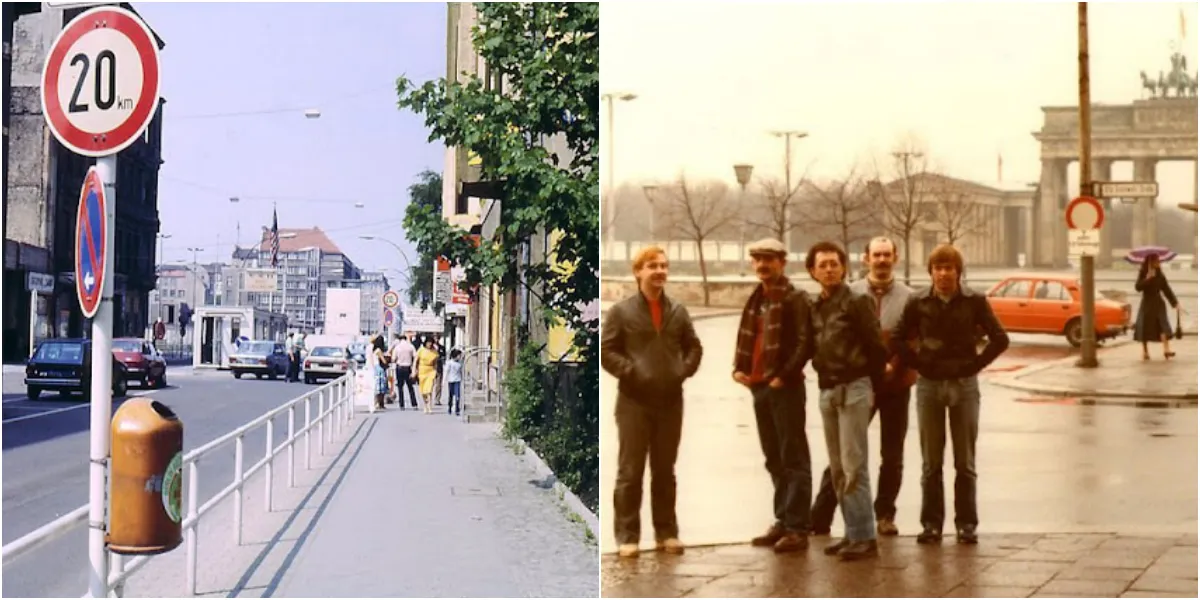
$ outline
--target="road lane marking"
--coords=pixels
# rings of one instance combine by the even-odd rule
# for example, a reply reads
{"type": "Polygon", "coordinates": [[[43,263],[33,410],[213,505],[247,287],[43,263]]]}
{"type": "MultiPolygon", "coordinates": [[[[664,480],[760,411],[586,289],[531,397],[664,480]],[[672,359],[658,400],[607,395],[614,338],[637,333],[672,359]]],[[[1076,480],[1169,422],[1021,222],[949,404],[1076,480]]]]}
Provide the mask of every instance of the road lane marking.
{"type": "MultiPolygon", "coordinates": [[[[47,411],[36,414],[6,419],[0,422],[0,424],[7,424],[39,417],[48,416],[76,409],[90,407],[90,402],[81,404],[47,411]]],[[[153,391],[135,396],[127,396],[125,400],[129,400],[147,395],[153,391]]]]}

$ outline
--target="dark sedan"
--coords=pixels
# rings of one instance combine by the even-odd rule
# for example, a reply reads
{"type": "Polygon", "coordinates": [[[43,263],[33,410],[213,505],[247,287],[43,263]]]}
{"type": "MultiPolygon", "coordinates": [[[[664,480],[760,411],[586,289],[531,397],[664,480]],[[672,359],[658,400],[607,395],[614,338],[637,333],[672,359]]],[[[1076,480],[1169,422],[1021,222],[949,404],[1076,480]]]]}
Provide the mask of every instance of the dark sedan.
{"type": "MultiPolygon", "coordinates": [[[[56,391],[63,395],[79,393],[86,399],[90,398],[91,389],[92,341],[85,339],[49,339],[40,343],[26,366],[26,375],[27,397],[35,401],[43,391],[56,391]]],[[[128,373],[125,365],[114,356],[109,356],[112,366],[112,390],[114,398],[126,396],[127,382],[128,373]]]]}
{"type": "Polygon", "coordinates": [[[166,377],[166,360],[157,351],[151,343],[137,338],[120,338],[113,341],[113,351],[116,358],[124,364],[128,372],[128,379],[132,381],[139,381],[142,387],[164,388],[167,384],[166,377]]]}

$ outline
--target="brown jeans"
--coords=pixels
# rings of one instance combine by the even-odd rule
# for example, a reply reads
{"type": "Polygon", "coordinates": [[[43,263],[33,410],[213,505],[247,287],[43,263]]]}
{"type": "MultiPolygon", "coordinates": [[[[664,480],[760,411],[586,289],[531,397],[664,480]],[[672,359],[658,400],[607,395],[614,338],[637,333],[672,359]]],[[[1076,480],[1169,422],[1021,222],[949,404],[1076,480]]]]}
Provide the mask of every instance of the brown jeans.
{"type": "Polygon", "coordinates": [[[649,458],[651,478],[651,504],[656,540],[679,537],[675,511],[676,497],[676,482],[674,469],[681,437],[683,407],[681,399],[665,405],[651,405],[623,397],[618,398],[616,412],[619,444],[618,469],[614,496],[615,532],[618,544],[638,543],[640,539],[640,515],[645,467],[649,458]]]}

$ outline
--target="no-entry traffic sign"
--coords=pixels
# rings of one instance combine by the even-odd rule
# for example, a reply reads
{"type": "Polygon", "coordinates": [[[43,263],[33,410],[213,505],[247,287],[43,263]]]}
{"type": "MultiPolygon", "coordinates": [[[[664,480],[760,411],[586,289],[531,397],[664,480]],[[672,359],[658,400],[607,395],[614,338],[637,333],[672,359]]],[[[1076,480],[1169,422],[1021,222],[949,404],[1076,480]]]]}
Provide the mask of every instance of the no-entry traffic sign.
{"type": "Polygon", "coordinates": [[[1066,223],[1069,229],[1076,230],[1084,230],[1101,229],[1105,216],[1102,205],[1096,198],[1088,196],[1082,196],[1074,199],[1068,204],[1065,210],[1066,223]]]}
{"type": "Polygon", "coordinates": [[[382,302],[385,307],[389,309],[393,309],[399,305],[399,295],[393,290],[389,290],[382,296],[382,302]]]}
{"type": "Polygon", "coordinates": [[[64,146],[80,155],[96,157],[114,154],[133,143],[153,118],[159,102],[160,68],[157,43],[148,27],[133,12],[114,6],[102,6],[85,11],[69,23],[59,34],[47,55],[42,78],[42,109],[51,131],[64,146]]]}
{"type": "Polygon", "coordinates": [[[75,278],[77,294],[83,314],[88,318],[94,317],[101,303],[105,280],[107,276],[106,245],[108,235],[106,214],[107,202],[103,185],[97,169],[93,165],[88,171],[83,184],[77,214],[77,223],[75,241],[75,278]]]}

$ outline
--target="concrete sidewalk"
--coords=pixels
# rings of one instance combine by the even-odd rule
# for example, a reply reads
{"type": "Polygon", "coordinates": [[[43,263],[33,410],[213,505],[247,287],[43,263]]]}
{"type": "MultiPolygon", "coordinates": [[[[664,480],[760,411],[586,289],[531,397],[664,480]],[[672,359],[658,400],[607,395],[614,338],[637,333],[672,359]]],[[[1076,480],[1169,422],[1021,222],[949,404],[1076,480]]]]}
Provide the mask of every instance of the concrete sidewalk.
{"type": "Polygon", "coordinates": [[[919,546],[912,537],[887,538],[880,540],[880,557],[847,564],[822,554],[823,546],[834,541],[828,537],[813,537],[808,551],[783,556],[745,544],[692,548],[679,557],[646,553],[637,559],[621,559],[609,554],[603,559],[602,590],[603,597],[1115,597],[1197,597],[1197,551],[1195,534],[1154,537],[1138,537],[1101,533],[1097,534],[1037,534],[995,535],[981,534],[978,546],[959,546],[950,537],[940,546],[919,546]]]}
{"type": "Polygon", "coordinates": [[[1178,400],[1196,402],[1198,366],[1197,337],[1187,335],[1181,340],[1171,340],[1171,348],[1177,355],[1168,361],[1163,358],[1161,344],[1155,343],[1150,346],[1150,360],[1143,360],[1141,343],[1127,342],[1114,347],[1100,349],[1097,355],[1099,367],[1092,369],[1083,369],[1075,366],[1078,356],[1026,368],[1008,375],[991,379],[991,383],[1032,393],[1057,396],[1178,400]]]}
{"type": "MultiPolygon", "coordinates": [[[[242,544],[234,544],[228,499],[201,522],[197,595],[216,597],[597,597],[598,549],[585,524],[570,514],[528,458],[517,454],[498,436],[496,424],[466,424],[441,412],[430,415],[391,408],[373,415],[360,411],[321,456],[314,445],[313,470],[298,470],[296,488],[286,487],[286,460],[276,464],[273,509],[263,513],[262,475],[256,475],[246,492],[246,524],[242,544]]],[[[185,554],[182,547],[157,559],[131,578],[126,597],[182,597],[185,554]]]]}

